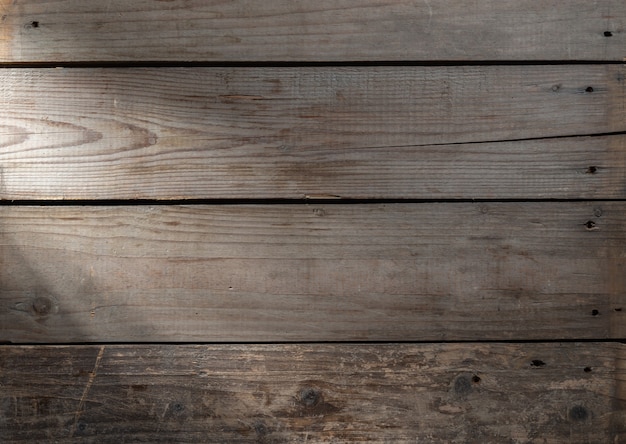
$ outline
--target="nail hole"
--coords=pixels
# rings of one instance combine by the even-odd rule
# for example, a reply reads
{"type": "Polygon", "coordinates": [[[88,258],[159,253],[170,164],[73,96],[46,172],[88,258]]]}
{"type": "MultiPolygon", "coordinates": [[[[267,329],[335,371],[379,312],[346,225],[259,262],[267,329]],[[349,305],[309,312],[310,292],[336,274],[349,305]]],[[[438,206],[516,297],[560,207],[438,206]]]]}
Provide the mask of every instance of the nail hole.
{"type": "Polygon", "coordinates": [[[479,376],[475,375],[472,378],[472,382],[476,384],[480,383],[481,382],[481,378],[479,376]]]}
{"type": "Polygon", "coordinates": [[[584,370],[585,373],[589,373],[593,371],[592,370],[591,367],[585,367],[584,370]]]}
{"type": "Polygon", "coordinates": [[[586,171],[587,174],[596,174],[598,169],[596,166],[589,166],[586,171]]]}
{"type": "Polygon", "coordinates": [[[597,229],[596,223],[592,221],[588,221],[584,224],[583,224],[587,230],[592,230],[597,229]]]}
{"type": "Polygon", "coordinates": [[[611,31],[606,31],[603,33],[605,37],[612,37],[613,35],[611,31]]]}
{"type": "Polygon", "coordinates": [[[560,87],[560,85],[553,85],[551,89],[552,89],[553,92],[555,92],[559,91],[560,87]]]}
{"type": "Polygon", "coordinates": [[[39,22],[37,21],[32,21],[31,24],[32,28],[38,28],[39,26],[39,22]]]}
{"type": "Polygon", "coordinates": [[[590,93],[594,91],[593,87],[590,86],[588,87],[584,90],[588,93],[590,93]]]}
{"type": "Polygon", "coordinates": [[[599,310],[595,309],[593,309],[591,313],[593,317],[594,316],[598,316],[599,314],[599,310]]]}
{"type": "Polygon", "coordinates": [[[614,311],[619,312],[623,311],[622,310],[621,306],[620,308],[615,308],[614,311]]]}
{"type": "Polygon", "coordinates": [[[530,366],[536,368],[541,368],[546,366],[547,365],[544,361],[540,360],[532,360],[530,366]]]}

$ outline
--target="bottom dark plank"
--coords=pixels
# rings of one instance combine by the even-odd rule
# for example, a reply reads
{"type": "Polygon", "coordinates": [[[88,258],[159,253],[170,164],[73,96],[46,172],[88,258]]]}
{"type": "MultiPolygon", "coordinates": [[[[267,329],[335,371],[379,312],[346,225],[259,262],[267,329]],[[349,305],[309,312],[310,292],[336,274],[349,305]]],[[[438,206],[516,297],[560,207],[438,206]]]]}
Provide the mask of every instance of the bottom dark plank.
{"type": "Polygon", "coordinates": [[[624,411],[626,396],[622,382],[626,377],[623,345],[612,343],[564,343],[468,344],[410,344],[220,345],[196,345],[0,346],[0,442],[46,442],[69,441],[92,442],[397,442],[462,443],[606,443],[624,440],[624,411]]]}

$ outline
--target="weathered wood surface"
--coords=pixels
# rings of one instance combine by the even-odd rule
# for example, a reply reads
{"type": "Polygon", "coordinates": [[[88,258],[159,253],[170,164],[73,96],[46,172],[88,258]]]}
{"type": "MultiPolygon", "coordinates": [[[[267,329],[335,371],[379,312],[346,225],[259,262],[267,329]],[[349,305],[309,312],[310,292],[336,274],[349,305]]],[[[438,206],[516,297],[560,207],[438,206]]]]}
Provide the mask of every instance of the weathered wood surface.
{"type": "Polygon", "coordinates": [[[476,203],[355,205],[88,207],[0,207],[0,340],[15,342],[251,341],[440,340],[622,338],[626,333],[625,280],[626,206],[623,202],[476,203]]]}
{"type": "Polygon", "coordinates": [[[0,347],[0,439],[4,442],[47,442],[70,441],[107,443],[124,442],[366,442],[495,444],[508,443],[615,443],[625,439],[624,427],[626,399],[624,345],[600,343],[530,344],[317,345],[147,346],[0,347]]]}
{"type": "Polygon", "coordinates": [[[608,199],[625,197],[625,135],[581,139],[575,136],[626,131],[624,67],[615,65],[547,66],[224,68],[119,69],[1,69],[0,75],[0,197],[4,199],[71,199],[298,198],[330,195],[353,198],[585,198],[608,199]]]}
{"type": "Polygon", "coordinates": [[[143,0],[84,0],[28,1],[0,0],[0,62],[126,61],[147,60],[174,61],[366,61],[389,60],[623,60],[626,55],[626,4],[621,0],[542,0],[484,0],[479,2],[464,0],[319,0],[314,2],[303,0],[250,1],[192,0],[157,1],[143,0]]]}
{"type": "MultiPolygon", "coordinates": [[[[624,345],[615,343],[439,344],[364,344],[368,341],[457,341],[625,338],[626,332],[626,201],[477,203],[257,205],[0,207],[0,343],[102,343],[89,346],[0,346],[0,442],[251,442],[612,443],[626,441],[624,345]],[[364,341],[360,344],[263,345],[259,342],[364,341]],[[164,345],[157,342],[257,342],[253,345],[164,345]],[[113,345],[109,342],[152,342],[156,345],[113,345]]],[[[626,94],[624,65],[477,65],[486,61],[626,61],[626,2],[619,0],[488,0],[482,1],[336,0],[302,1],[0,0],[0,163],[0,199],[249,199],[311,198],[464,199],[626,199],[626,94]],[[186,61],[201,62],[177,68],[127,68],[123,65],[172,66],[186,61]],[[371,66],[388,60],[398,66],[371,66]],[[66,65],[73,69],[42,69],[66,65]]]]}

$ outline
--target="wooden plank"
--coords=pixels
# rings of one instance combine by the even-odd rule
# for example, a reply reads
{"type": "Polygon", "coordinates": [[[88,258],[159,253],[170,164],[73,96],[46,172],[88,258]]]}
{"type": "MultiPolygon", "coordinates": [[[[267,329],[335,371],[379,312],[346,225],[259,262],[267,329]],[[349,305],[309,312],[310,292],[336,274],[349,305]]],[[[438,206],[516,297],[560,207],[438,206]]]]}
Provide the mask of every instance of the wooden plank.
{"type": "Polygon", "coordinates": [[[626,204],[622,202],[475,203],[364,205],[282,205],[115,207],[1,207],[0,217],[0,340],[15,342],[173,342],[409,340],[595,339],[625,337],[626,204]]]}
{"type": "Polygon", "coordinates": [[[0,62],[128,61],[133,60],[238,62],[243,61],[336,61],[427,60],[459,61],[474,60],[622,60],[626,57],[626,6],[622,0],[567,0],[485,0],[478,2],[467,0],[414,1],[410,0],[276,0],[269,2],[242,0],[174,0],[168,1],[82,0],[28,1],[1,0],[0,5],[0,62]]]}
{"type": "Polygon", "coordinates": [[[626,131],[624,67],[615,65],[547,66],[234,68],[110,69],[6,69],[0,71],[0,196],[4,199],[65,199],[298,198],[327,195],[354,198],[586,198],[609,199],[626,197],[624,178],[626,156],[625,135],[582,139],[575,136],[626,131]]]}
{"type": "Polygon", "coordinates": [[[626,399],[620,387],[624,380],[624,345],[605,343],[469,344],[371,345],[298,345],[168,346],[164,345],[44,347],[0,346],[0,438],[4,442],[51,442],[62,441],[99,442],[340,442],[519,443],[620,443],[626,436],[623,422],[626,399]]]}

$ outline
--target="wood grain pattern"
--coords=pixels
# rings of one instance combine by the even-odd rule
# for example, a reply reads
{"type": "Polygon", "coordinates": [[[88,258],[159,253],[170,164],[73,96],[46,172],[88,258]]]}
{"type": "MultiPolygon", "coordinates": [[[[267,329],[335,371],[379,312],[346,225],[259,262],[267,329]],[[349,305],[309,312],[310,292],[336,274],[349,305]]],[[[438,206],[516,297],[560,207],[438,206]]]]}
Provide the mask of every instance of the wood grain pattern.
{"type": "Polygon", "coordinates": [[[44,347],[0,347],[0,438],[4,442],[54,442],[58,440],[87,443],[142,442],[243,442],[270,443],[331,442],[458,443],[489,444],[514,443],[622,443],[625,398],[618,387],[624,382],[624,345],[601,343],[532,344],[298,345],[169,346],[165,345],[44,347]]]}
{"type": "Polygon", "coordinates": [[[624,246],[626,241],[626,207],[623,202],[545,203],[478,203],[351,205],[92,207],[0,207],[0,340],[16,342],[67,342],[276,341],[577,339],[621,338],[625,336],[624,246]]]}
{"type": "Polygon", "coordinates": [[[300,0],[251,1],[191,0],[156,1],[144,0],[77,0],[25,1],[1,0],[0,5],[0,62],[129,61],[144,60],[177,61],[357,61],[402,60],[623,60],[626,55],[626,6],[622,0],[567,0],[484,0],[479,2],[467,0],[319,0],[315,2],[300,0]]]}
{"type": "Polygon", "coordinates": [[[510,444],[615,443],[626,441],[626,357],[621,340],[626,337],[626,70],[626,5],[623,0],[271,0],[0,0],[0,201],[0,344],[0,412],[0,443],[242,442],[269,443],[349,442],[510,444]],[[129,206],[71,206],[51,200],[125,200],[129,206]],[[214,205],[133,205],[133,199],[194,200],[214,205]],[[429,201],[391,204],[320,201],[338,198],[429,201]],[[266,205],[229,205],[204,199],[253,199],[266,205]],[[7,200],[48,202],[41,207],[10,204],[7,200]],[[266,199],[310,199],[278,206],[266,199]]]}
{"type": "Polygon", "coordinates": [[[462,198],[625,198],[626,136],[579,138],[575,136],[626,131],[624,67],[614,65],[557,66],[373,67],[101,69],[4,69],[0,73],[0,197],[4,199],[73,199],[298,198],[329,195],[353,198],[406,198],[429,199],[462,198]]]}

